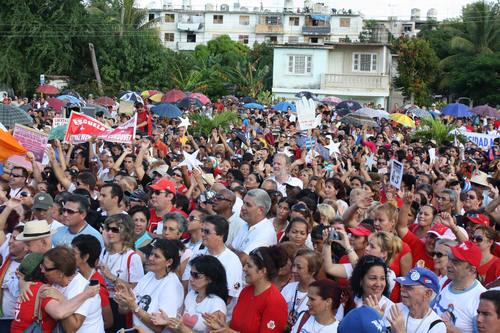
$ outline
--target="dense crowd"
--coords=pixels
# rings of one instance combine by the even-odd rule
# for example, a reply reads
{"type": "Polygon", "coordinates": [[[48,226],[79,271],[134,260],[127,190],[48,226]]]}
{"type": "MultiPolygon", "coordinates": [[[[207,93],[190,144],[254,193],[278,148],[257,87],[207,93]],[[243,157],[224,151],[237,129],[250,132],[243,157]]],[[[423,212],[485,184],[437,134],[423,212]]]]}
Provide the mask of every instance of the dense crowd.
{"type": "MultiPolygon", "coordinates": [[[[226,98],[200,108],[188,107],[187,114],[199,112],[212,116],[225,109],[238,113],[242,123],[227,132],[215,127],[208,137],[190,134],[194,124],[153,116],[147,102],[136,102],[137,130],[133,143],[119,144],[92,138],[82,145],[50,140],[42,165],[36,162],[32,153],[28,153],[29,168],[4,161],[0,184],[0,305],[0,332],[69,332],[98,333],[133,328],[138,332],[242,332],[434,332],[498,332],[500,325],[500,232],[500,152],[497,140],[487,152],[471,142],[449,142],[441,145],[412,136],[414,130],[386,119],[376,119],[378,126],[366,126],[341,122],[343,116],[327,104],[317,104],[317,127],[303,132],[291,107],[284,111],[244,108],[236,98],[226,98]],[[394,159],[404,166],[399,188],[390,180],[394,159]]],[[[51,109],[43,98],[7,100],[3,103],[31,104],[27,112],[34,118],[33,127],[47,132],[60,111],[51,109]]],[[[439,115],[437,108],[433,114],[444,123],[454,123],[465,131],[497,134],[495,120],[487,117],[455,118],[439,115]]],[[[115,127],[131,117],[119,114],[116,104],[106,113],[96,112],[96,119],[115,127]]]]}

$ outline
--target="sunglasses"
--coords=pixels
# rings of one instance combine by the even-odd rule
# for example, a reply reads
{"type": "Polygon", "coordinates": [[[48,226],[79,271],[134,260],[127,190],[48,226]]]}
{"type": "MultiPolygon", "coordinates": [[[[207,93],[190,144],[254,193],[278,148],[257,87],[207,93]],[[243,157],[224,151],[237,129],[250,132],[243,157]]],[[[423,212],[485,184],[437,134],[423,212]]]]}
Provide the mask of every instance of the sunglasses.
{"type": "Polygon", "coordinates": [[[80,212],[79,210],[73,210],[66,208],[62,208],[63,215],[65,213],[66,213],[70,215],[72,215],[76,214],[80,212]]]}
{"type": "Polygon", "coordinates": [[[24,191],[19,194],[23,197],[28,197],[31,195],[29,194],[31,193],[27,192],[24,191]]]}
{"type": "Polygon", "coordinates": [[[45,272],[48,272],[59,269],[57,267],[47,268],[42,262],[40,265],[41,270],[45,272]]]}
{"type": "Polygon", "coordinates": [[[203,273],[195,272],[194,271],[190,271],[190,274],[192,278],[198,280],[196,279],[200,279],[205,276],[203,273]]]}
{"type": "Polygon", "coordinates": [[[437,259],[444,257],[442,256],[446,256],[448,255],[440,252],[433,252],[431,253],[432,257],[434,257],[439,258],[437,259]]]}
{"type": "Polygon", "coordinates": [[[108,232],[111,232],[116,234],[120,233],[120,229],[117,227],[113,227],[105,226],[105,230],[108,232]]]}
{"type": "Polygon", "coordinates": [[[484,240],[483,236],[474,236],[471,238],[473,242],[480,243],[484,241],[484,240]]]}
{"type": "Polygon", "coordinates": [[[11,172],[10,176],[16,178],[20,178],[25,177],[23,175],[13,174],[11,172]]]}
{"type": "Polygon", "coordinates": [[[215,201],[230,201],[230,200],[226,198],[222,195],[220,194],[218,194],[214,196],[213,199],[215,201]]]}

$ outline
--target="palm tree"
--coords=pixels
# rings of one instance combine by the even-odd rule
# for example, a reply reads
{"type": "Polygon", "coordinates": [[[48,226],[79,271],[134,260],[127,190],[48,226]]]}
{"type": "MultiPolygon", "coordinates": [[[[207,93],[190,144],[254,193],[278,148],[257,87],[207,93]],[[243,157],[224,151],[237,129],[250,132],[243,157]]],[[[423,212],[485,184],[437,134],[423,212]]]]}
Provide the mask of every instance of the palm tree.
{"type": "Polygon", "coordinates": [[[269,71],[269,66],[266,65],[262,67],[257,67],[258,60],[252,62],[249,61],[245,62],[239,62],[235,68],[228,68],[227,73],[232,82],[236,84],[238,92],[242,95],[249,96],[256,98],[260,91],[264,90],[264,81],[269,71]]]}
{"type": "Polygon", "coordinates": [[[413,134],[413,138],[423,140],[421,141],[427,142],[433,140],[435,141],[437,146],[440,146],[446,143],[450,142],[454,142],[455,138],[461,142],[467,142],[467,139],[462,134],[456,135],[452,132],[458,127],[453,124],[447,124],[443,123],[440,119],[428,118],[423,118],[421,124],[413,134]]]}

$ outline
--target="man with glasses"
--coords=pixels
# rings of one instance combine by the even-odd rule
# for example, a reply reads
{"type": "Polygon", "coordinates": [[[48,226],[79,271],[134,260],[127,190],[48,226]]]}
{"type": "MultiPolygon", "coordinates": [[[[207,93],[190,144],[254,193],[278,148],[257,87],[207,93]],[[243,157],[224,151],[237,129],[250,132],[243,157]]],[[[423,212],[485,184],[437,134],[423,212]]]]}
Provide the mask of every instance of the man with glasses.
{"type": "Polygon", "coordinates": [[[152,207],[150,210],[151,216],[147,231],[162,235],[163,225],[163,216],[169,213],[177,212],[187,218],[188,215],[175,207],[175,197],[176,191],[175,184],[167,178],[160,178],[157,182],[150,186],[151,192],[151,198],[150,202],[152,207]]]}
{"type": "Polygon", "coordinates": [[[434,303],[433,310],[443,318],[447,327],[447,331],[452,333],[457,332],[473,332],[474,317],[478,308],[480,294],[486,290],[476,278],[478,269],[481,261],[481,251],[478,246],[468,240],[452,248],[449,257],[447,269],[447,276],[452,282],[443,288],[434,303]]]}
{"type": "Polygon", "coordinates": [[[72,239],[81,234],[88,234],[96,237],[104,249],[104,241],[102,236],[99,232],[86,222],[86,219],[89,208],[89,202],[87,198],[81,195],[73,194],[67,198],[62,209],[63,215],[63,222],[65,226],[61,228],[59,228],[52,238],[52,242],[54,246],[71,246],[72,239]]]}
{"type": "Polygon", "coordinates": [[[187,227],[187,231],[189,234],[189,239],[184,241],[184,245],[189,249],[193,251],[198,251],[202,246],[203,248],[202,241],[202,222],[206,215],[209,215],[207,211],[201,208],[194,208],[190,213],[188,217],[187,227]]]}
{"type": "Polygon", "coordinates": [[[236,197],[235,193],[227,189],[223,189],[212,199],[213,203],[213,210],[219,215],[225,218],[229,223],[229,231],[226,243],[226,245],[231,245],[235,237],[238,233],[241,227],[245,222],[240,217],[238,212],[233,212],[233,207],[236,201],[236,197]]]}
{"type": "Polygon", "coordinates": [[[28,171],[22,167],[16,166],[12,168],[9,176],[10,198],[21,199],[21,193],[27,192],[26,186],[27,186],[28,171]]]}

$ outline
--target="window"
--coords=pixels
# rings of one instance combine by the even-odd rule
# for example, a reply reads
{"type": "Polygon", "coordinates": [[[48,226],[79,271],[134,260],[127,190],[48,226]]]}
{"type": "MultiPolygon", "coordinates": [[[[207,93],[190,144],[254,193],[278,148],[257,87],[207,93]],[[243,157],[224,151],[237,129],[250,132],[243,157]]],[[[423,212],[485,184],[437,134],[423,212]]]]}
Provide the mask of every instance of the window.
{"type": "Polygon", "coordinates": [[[164,42],[174,42],[174,33],[165,33],[164,36],[164,42]]]}
{"type": "Polygon", "coordinates": [[[247,35],[239,35],[238,40],[240,43],[247,44],[249,43],[249,36],[247,35]]]}
{"type": "Polygon", "coordinates": [[[319,42],[319,39],[316,37],[311,37],[310,39],[310,43],[314,43],[315,44],[319,42]]]}
{"type": "Polygon", "coordinates": [[[299,26],[299,17],[289,17],[289,25],[292,26],[299,26]]]}
{"type": "Polygon", "coordinates": [[[265,39],[265,41],[272,43],[277,43],[277,36],[266,36],[265,39]]]}
{"type": "Polygon", "coordinates": [[[175,22],[175,14],[165,14],[165,15],[164,19],[165,23],[170,23],[175,22]]]}
{"type": "Polygon", "coordinates": [[[295,44],[299,42],[299,40],[298,36],[289,36],[288,39],[288,43],[293,44],[295,44]]]}
{"type": "Polygon", "coordinates": [[[213,15],[213,24],[223,24],[223,15],[213,15]]]}
{"type": "Polygon", "coordinates": [[[340,18],[340,19],[339,23],[340,27],[344,28],[348,28],[350,27],[351,19],[349,18],[340,18]]]}
{"type": "Polygon", "coordinates": [[[280,20],[278,16],[266,16],[265,23],[267,25],[278,25],[280,24],[280,20]]]}
{"type": "Polygon", "coordinates": [[[289,55],[288,58],[288,74],[301,75],[307,75],[311,74],[312,67],[312,56],[308,55],[289,55]]]}
{"type": "Polygon", "coordinates": [[[353,54],[353,72],[373,72],[377,70],[377,56],[376,54],[366,53],[357,53],[353,54]]]}
{"type": "Polygon", "coordinates": [[[187,42],[190,43],[196,43],[196,34],[192,33],[188,33],[187,36],[187,42]]]}
{"type": "Polygon", "coordinates": [[[249,25],[249,20],[250,22],[249,16],[239,16],[239,24],[242,25],[249,25]]]}
{"type": "Polygon", "coordinates": [[[149,13],[149,17],[148,15],[149,19],[149,21],[151,21],[155,19],[155,14],[153,13],[149,13]]]}

